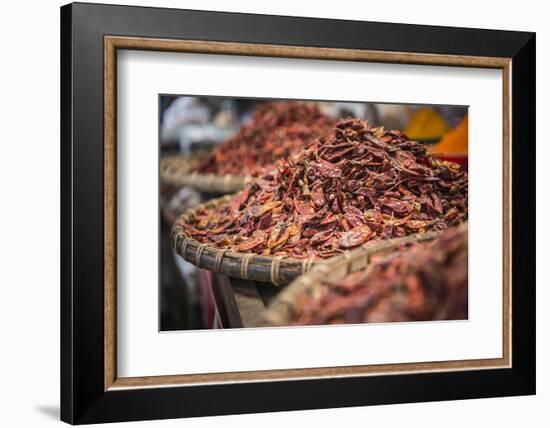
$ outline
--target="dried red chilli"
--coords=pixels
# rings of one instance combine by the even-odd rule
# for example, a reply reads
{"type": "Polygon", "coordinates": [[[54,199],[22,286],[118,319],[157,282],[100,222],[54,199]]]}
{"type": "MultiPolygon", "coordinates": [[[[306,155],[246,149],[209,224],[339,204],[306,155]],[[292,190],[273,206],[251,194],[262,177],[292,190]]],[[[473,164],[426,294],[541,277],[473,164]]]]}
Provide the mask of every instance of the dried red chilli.
{"type": "Polygon", "coordinates": [[[321,112],[315,104],[291,101],[267,103],[259,106],[255,111],[251,122],[242,126],[236,135],[226,141],[215,149],[214,154],[203,161],[196,171],[203,173],[214,173],[220,175],[230,174],[237,175],[253,175],[266,165],[271,165],[277,160],[286,157],[309,144],[316,137],[327,131],[332,124],[331,120],[321,112]]]}
{"type": "Polygon", "coordinates": [[[331,283],[323,283],[319,292],[312,296],[306,296],[298,301],[292,325],[309,325],[347,323],[407,321],[446,319],[466,319],[468,306],[467,230],[454,228],[444,231],[434,242],[409,244],[387,256],[373,257],[370,266],[365,270],[349,274],[342,279],[331,283]]]}
{"type": "Polygon", "coordinates": [[[467,204],[468,182],[467,175],[457,164],[440,160],[428,155],[424,145],[410,140],[402,133],[371,126],[360,118],[339,121],[331,131],[294,156],[280,161],[229,201],[212,208],[199,208],[191,222],[180,221],[186,234],[199,241],[220,248],[266,255],[283,255],[298,258],[327,258],[372,240],[382,240],[430,230],[441,230],[467,219],[467,204]]]}

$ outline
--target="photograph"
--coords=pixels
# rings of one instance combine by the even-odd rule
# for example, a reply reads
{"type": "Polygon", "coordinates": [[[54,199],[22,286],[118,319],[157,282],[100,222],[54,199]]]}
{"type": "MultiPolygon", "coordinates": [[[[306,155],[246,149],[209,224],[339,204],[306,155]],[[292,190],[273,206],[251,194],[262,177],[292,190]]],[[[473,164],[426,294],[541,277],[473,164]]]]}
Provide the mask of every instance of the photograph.
{"type": "Polygon", "coordinates": [[[160,331],[455,320],[468,320],[468,106],[254,98],[159,94],[160,222],[160,331]]]}

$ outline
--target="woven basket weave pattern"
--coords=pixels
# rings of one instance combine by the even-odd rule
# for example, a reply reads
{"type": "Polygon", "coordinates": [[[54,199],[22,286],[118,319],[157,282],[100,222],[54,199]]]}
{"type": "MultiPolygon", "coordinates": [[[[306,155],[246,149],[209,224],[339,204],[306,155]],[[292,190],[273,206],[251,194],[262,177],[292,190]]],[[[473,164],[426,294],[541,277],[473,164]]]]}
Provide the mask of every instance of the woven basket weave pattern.
{"type": "MultiPolygon", "coordinates": [[[[324,259],[299,259],[281,256],[264,256],[251,253],[240,253],[225,249],[220,249],[212,245],[201,243],[190,237],[186,236],[181,225],[176,224],[172,229],[173,244],[177,253],[186,260],[194,264],[198,267],[207,269],[233,277],[263,282],[269,282],[276,285],[288,284],[298,276],[308,272],[314,265],[326,263],[324,259]]],[[[228,195],[223,197],[211,200],[204,204],[188,210],[180,216],[180,221],[189,222],[193,219],[195,212],[202,207],[213,208],[229,200],[232,196],[228,195]]]]}

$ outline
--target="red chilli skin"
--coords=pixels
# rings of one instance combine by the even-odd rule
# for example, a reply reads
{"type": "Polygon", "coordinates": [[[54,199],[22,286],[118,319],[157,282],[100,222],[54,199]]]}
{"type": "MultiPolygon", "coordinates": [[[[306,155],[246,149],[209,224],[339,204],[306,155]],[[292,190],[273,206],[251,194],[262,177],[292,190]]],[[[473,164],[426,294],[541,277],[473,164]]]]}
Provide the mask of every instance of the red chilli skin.
{"type": "Polygon", "coordinates": [[[251,122],[242,126],[236,135],[232,137],[216,148],[213,155],[202,161],[197,168],[197,172],[221,175],[231,175],[244,176],[258,174],[265,165],[271,165],[279,159],[285,158],[310,144],[314,139],[327,131],[333,124],[332,120],[322,113],[316,105],[311,103],[289,101],[264,103],[256,109],[251,122]]]}
{"type": "Polygon", "coordinates": [[[467,319],[468,311],[468,273],[467,230],[452,228],[446,230],[434,241],[422,243],[408,244],[389,255],[374,257],[369,268],[365,270],[349,274],[342,279],[331,283],[326,282],[321,285],[321,291],[313,296],[305,296],[297,302],[291,325],[319,325],[349,323],[415,321],[467,319]]]}
{"type": "Polygon", "coordinates": [[[330,131],[294,155],[278,161],[230,200],[213,208],[199,208],[191,222],[179,221],[186,234],[200,242],[235,251],[249,251],[262,255],[279,255],[297,258],[327,258],[371,241],[389,239],[434,230],[442,230],[468,220],[468,175],[455,163],[440,160],[428,154],[425,145],[408,139],[403,133],[372,126],[360,119],[347,119],[338,122],[330,131]],[[256,233],[261,230],[267,235],[261,243],[256,233]]]}

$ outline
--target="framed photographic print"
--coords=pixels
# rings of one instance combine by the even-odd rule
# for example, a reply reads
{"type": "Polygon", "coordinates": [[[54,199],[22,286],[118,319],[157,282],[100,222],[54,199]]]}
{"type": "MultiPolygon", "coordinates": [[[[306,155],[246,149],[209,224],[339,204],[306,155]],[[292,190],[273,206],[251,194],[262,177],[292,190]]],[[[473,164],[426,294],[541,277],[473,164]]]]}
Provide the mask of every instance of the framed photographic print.
{"type": "Polygon", "coordinates": [[[75,3],[61,8],[61,228],[61,419],[74,424],[535,394],[535,37],[533,33],[75,3]]]}

